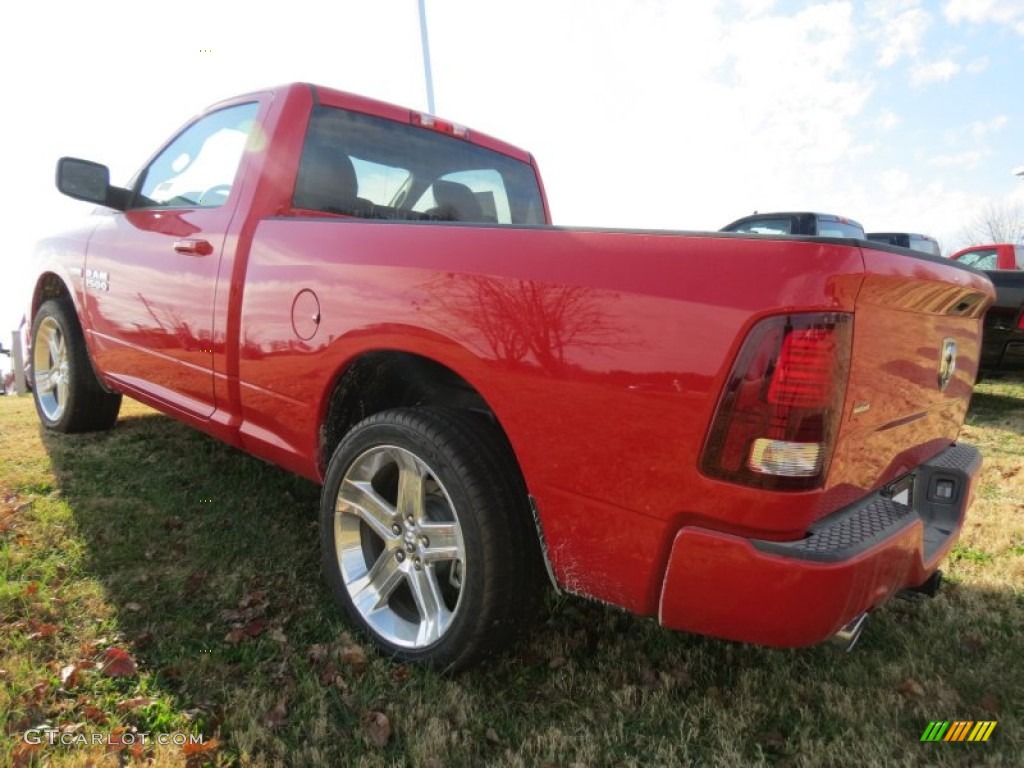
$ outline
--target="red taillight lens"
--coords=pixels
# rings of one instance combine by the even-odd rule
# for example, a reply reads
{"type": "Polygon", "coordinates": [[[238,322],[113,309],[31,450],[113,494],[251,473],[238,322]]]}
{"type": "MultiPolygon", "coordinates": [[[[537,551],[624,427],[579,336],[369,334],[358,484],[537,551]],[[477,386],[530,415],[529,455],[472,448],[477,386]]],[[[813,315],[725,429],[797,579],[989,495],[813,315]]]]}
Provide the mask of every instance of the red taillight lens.
{"type": "Polygon", "coordinates": [[[770,382],[767,399],[772,405],[787,406],[821,407],[829,403],[835,350],[834,330],[819,327],[793,331],[787,333],[783,341],[781,353],[770,382]]]}
{"type": "Polygon", "coordinates": [[[840,313],[807,313],[772,317],[760,322],[751,330],[733,366],[717,408],[701,462],[702,471],[711,476],[758,487],[785,490],[803,490],[821,486],[824,480],[839,424],[845,394],[852,337],[852,315],[840,313]]]}
{"type": "Polygon", "coordinates": [[[1022,312],[1018,320],[1017,327],[1018,330],[1024,330],[1024,312],[1022,312]]]}

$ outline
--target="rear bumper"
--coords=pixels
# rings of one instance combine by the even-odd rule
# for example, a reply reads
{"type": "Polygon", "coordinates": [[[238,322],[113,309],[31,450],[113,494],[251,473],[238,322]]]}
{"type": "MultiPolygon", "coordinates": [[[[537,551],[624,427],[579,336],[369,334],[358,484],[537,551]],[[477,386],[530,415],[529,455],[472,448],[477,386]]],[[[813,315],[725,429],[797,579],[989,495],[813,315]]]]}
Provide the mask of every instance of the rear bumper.
{"type": "Polygon", "coordinates": [[[829,638],[853,618],[872,609],[898,591],[921,584],[934,572],[957,538],[981,467],[981,455],[971,445],[953,445],[891,486],[817,522],[803,539],[786,543],[748,539],[695,527],[685,527],[676,534],[662,588],[659,609],[659,623],[670,628],[770,646],[795,647],[813,644],[829,638]],[[904,489],[910,490],[909,506],[891,498],[894,489],[899,500],[904,489]]]}

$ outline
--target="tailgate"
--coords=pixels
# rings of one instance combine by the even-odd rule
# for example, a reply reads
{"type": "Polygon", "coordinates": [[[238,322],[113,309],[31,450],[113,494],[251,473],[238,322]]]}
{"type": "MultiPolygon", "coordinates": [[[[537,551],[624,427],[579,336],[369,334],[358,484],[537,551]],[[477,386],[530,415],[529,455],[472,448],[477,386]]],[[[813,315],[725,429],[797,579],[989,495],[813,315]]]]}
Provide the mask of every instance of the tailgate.
{"type": "Polygon", "coordinates": [[[994,295],[992,285],[982,274],[941,259],[864,248],[865,278],[855,306],[852,360],[843,418],[826,486],[829,496],[822,512],[838,509],[901,476],[955,442],[963,422],[978,369],[982,317],[994,295]]]}

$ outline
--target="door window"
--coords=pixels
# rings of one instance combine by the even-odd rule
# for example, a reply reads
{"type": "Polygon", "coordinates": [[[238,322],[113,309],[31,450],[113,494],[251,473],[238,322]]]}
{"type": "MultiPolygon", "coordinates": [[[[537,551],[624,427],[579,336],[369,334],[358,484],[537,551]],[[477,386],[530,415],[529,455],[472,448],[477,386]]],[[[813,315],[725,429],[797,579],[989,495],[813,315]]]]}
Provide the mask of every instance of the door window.
{"type": "Polygon", "coordinates": [[[166,207],[218,207],[227,200],[249,136],[255,123],[258,104],[249,103],[226,108],[202,117],[177,136],[144,171],[140,188],[134,202],[133,208],[166,207]]]}

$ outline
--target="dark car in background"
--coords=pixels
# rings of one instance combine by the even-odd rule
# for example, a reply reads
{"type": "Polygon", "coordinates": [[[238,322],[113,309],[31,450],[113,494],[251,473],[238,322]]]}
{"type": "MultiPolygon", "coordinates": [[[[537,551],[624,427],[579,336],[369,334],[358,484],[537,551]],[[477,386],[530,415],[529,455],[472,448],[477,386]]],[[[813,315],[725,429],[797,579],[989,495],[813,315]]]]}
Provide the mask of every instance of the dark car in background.
{"type": "Polygon", "coordinates": [[[772,213],[755,213],[732,222],[720,231],[752,234],[775,235],[800,235],[862,239],[866,239],[866,234],[860,223],[851,219],[836,215],[811,212],[776,212],[772,213]]]}
{"type": "Polygon", "coordinates": [[[867,239],[873,241],[910,249],[936,256],[941,256],[941,251],[938,241],[930,236],[916,233],[894,232],[867,233],[867,239]]]}

